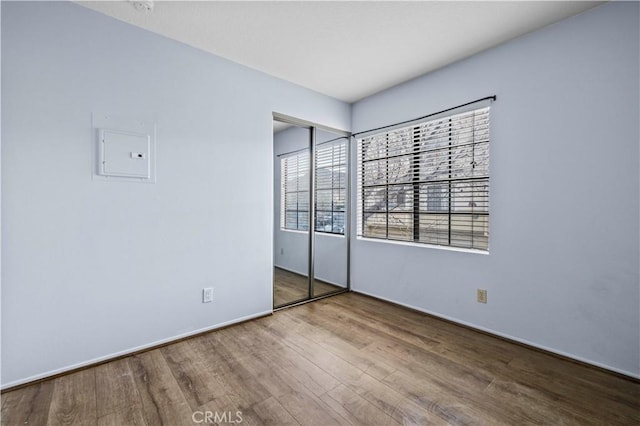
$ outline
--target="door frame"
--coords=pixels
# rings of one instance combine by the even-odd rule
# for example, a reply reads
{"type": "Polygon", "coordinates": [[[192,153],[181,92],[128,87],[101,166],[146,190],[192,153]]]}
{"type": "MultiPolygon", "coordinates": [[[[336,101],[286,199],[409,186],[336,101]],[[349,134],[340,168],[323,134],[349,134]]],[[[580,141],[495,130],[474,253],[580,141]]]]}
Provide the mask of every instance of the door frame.
{"type": "MultiPolygon", "coordinates": [[[[274,311],[306,303],[350,291],[351,287],[350,260],[351,238],[351,163],[351,132],[323,125],[276,112],[272,113],[272,121],[278,121],[309,129],[310,176],[309,183],[309,210],[308,267],[308,299],[296,301],[275,307],[274,276],[272,276],[272,306],[274,311]],[[317,296],[313,296],[315,249],[315,229],[316,219],[315,190],[316,172],[315,168],[316,134],[317,129],[336,134],[338,138],[346,138],[345,153],[346,157],[345,196],[345,227],[344,236],[347,247],[346,253],[346,288],[338,290],[317,296]]],[[[272,207],[274,200],[272,195],[272,207]]],[[[272,148],[274,142],[272,137],[272,148]]]]}

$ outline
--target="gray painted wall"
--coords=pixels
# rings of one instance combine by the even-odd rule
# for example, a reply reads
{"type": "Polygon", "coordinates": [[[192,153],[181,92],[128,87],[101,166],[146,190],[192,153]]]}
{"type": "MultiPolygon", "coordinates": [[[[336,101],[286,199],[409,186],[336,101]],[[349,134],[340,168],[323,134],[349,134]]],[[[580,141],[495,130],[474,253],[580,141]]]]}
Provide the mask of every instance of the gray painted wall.
{"type": "Polygon", "coordinates": [[[490,255],[484,255],[432,248],[358,240],[352,246],[352,289],[367,293],[634,376],[640,375],[639,217],[639,5],[635,2],[616,2],[602,6],[356,103],[353,107],[352,124],[355,132],[413,118],[496,93],[498,100],[492,106],[490,255]],[[478,304],[475,300],[476,288],[488,289],[488,305],[478,304]]]}
{"type": "Polygon", "coordinates": [[[222,59],[70,3],[2,2],[2,222],[2,383],[4,387],[185,335],[269,312],[272,308],[273,186],[272,111],[338,128],[350,129],[350,105],[222,59]],[[157,126],[157,184],[92,181],[92,113],[96,111],[134,117],[154,115],[157,126]],[[201,288],[214,286],[214,303],[201,304],[201,288]]]}

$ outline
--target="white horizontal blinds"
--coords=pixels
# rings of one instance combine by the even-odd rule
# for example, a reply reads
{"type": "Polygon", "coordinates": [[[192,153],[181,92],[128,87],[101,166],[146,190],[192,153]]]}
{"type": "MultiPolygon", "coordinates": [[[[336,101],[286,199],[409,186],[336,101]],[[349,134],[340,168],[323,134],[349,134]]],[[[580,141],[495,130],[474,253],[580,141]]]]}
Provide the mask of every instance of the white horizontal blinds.
{"type": "Polygon", "coordinates": [[[319,144],[316,148],[316,170],[315,191],[316,213],[316,231],[337,234],[344,234],[345,222],[346,176],[346,137],[337,140],[319,144]]]}
{"type": "Polygon", "coordinates": [[[292,230],[308,230],[309,224],[309,154],[308,149],[288,156],[281,158],[281,228],[292,230]]]}
{"type": "Polygon", "coordinates": [[[360,236],[487,250],[489,233],[489,106],[467,112],[422,122],[411,126],[366,136],[358,140],[359,173],[358,178],[358,228],[360,236]]]}

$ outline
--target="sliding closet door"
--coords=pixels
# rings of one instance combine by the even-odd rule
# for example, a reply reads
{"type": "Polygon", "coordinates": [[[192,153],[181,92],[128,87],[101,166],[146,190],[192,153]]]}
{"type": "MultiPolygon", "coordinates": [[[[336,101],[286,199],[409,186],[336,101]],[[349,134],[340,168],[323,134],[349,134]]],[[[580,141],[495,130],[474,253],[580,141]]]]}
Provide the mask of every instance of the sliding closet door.
{"type": "Polygon", "coordinates": [[[274,120],[274,289],[274,308],[280,307],[310,299],[309,278],[310,260],[310,228],[312,224],[310,204],[311,195],[311,129],[280,122],[274,120]]]}
{"type": "Polygon", "coordinates": [[[313,124],[290,118],[274,121],[274,259],[274,309],[343,291],[349,288],[349,273],[348,208],[349,204],[348,173],[349,133],[322,129],[313,124]]]}
{"type": "Polygon", "coordinates": [[[348,220],[347,216],[348,182],[348,138],[338,134],[316,129],[315,140],[315,177],[314,182],[315,222],[313,269],[314,275],[312,293],[313,297],[321,296],[346,289],[348,285],[348,220]]]}

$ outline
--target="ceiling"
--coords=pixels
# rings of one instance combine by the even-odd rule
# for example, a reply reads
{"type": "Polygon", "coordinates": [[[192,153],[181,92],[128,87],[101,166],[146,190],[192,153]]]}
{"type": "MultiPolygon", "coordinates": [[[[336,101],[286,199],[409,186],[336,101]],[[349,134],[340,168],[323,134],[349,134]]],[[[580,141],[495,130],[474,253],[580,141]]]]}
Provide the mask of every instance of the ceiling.
{"type": "Polygon", "coordinates": [[[349,102],[353,102],[377,92],[452,63],[521,35],[571,16],[602,3],[590,1],[504,1],[495,2],[475,1],[339,1],[154,1],[152,11],[138,10],[131,1],[77,1],[82,5],[121,20],[327,95],[349,102]]]}

